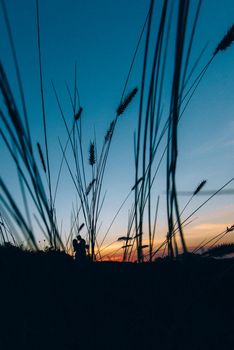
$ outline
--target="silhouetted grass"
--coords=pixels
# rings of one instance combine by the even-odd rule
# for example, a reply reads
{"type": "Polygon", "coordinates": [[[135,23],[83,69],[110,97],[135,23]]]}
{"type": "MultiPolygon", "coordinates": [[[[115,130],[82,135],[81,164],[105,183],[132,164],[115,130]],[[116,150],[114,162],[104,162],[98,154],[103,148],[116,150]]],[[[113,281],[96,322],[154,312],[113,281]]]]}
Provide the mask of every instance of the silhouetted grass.
{"type": "MultiPolygon", "coordinates": [[[[178,255],[177,237],[179,234],[184,254],[188,251],[183,231],[183,227],[193,215],[218,193],[220,189],[213,194],[196,209],[183,220],[182,215],[192,200],[205,184],[204,180],[194,192],[182,211],[179,208],[176,184],[176,175],[178,150],[178,128],[179,122],[206,72],[216,55],[227,49],[233,43],[233,25],[217,46],[212,56],[197,75],[197,71],[203,49],[191,67],[190,59],[201,7],[201,1],[197,2],[194,11],[189,18],[190,0],[180,1],[173,7],[171,2],[164,0],[161,7],[152,0],[137,43],[126,79],[120,101],[116,109],[116,113],[109,125],[102,141],[102,148],[98,151],[96,136],[90,143],[88,154],[84,153],[84,133],[82,129],[82,120],[85,116],[85,111],[81,105],[78,89],[77,74],[77,65],[75,65],[73,92],[66,83],[67,90],[73,113],[72,126],[68,125],[56,88],[52,83],[60,114],[64,123],[67,139],[65,145],[60,144],[62,155],[54,193],[52,191],[50,163],[43,84],[43,70],[41,56],[40,15],[38,0],[36,0],[36,14],[40,88],[44,143],[32,142],[21,76],[9,20],[4,0],[1,3],[9,37],[23,109],[22,116],[15,101],[4,67],[0,63],[0,90],[4,105],[0,112],[4,129],[0,129],[0,133],[7,149],[16,167],[23,201],[23,209],[19,207],[14,197],[2,178],[0,178],[0,184],[2,192],[0,196],[1,204],[0,210],[8,224],[8,229],[19,245],[23,235],[31,248],[38,249],[31,212],[28,201],[32,202],[37,212],[32,216],[51,247],[68,251],[75,233],[80,232],[80,216],[82,212],[82,229],[85,225],[89,246],[89,254],[93,261],[102,258],[103,245],[113,223],[129,197],[134,193],[134,202],[130,211],[123,250],[123,261],[130,260],[137,255],[138,262],[143,262],[146,256],[151,261],[159,250],[167,244],[170,257],[178,255]],[[101,242],[97,241],[97,232],[100,227],[100,216],[105,199],[103,192],[103,184],[112,141],[119,118],[126,112],[129,105],[136,96],[139,88],[139,109],[137,131],[135,135],[134,151],[135,161],[135,181],[130,191],[119,208],[101,242]],[[56,199],[62,168],[65,161],[80,202],[72,210],[71,230],[65,242],[58,227],[56,212],[56,199]],[[156,225],[159,201],[154,205],[155,181],[165,155],[167,155],[166,167],[167,187],[167,211],[168,231],[166,240],[159,247],[155,247],[156,225]],[[130,76],[139,48],[144,37],[144,48],[141,85],[132,89],[126,94],[130,76]],[[173,65],[168,103],[168,109],[163,109],[165,83],[168,64],[173,65]],[[168,61],[168,51],[172,41],[176,42],[169,63],[168,61]],[[73,157],[72,163],[67,156],[67,148],[70,147],[73,157]],[[91,172],[90,177],[85,166],[85,160],[89,161],[91,172]],[[40,163],[38,165],[33,146],[37,147],[40,163]],[[156,13],[158,17],[158,26],[154,26],[156,13]],[[188,17],[192,25],[188,31],[188,17]],[[144,233],[142,227],[147,227],[144,233]]],[[[6,232],[1,233],[3,243],[9,241],[6,232]]],[[[226,187],[234,179],[230,179],[222,188],[226,187]]]]}
{"type": "Polygon", "coordinates": [[[73,90],[66,84],[67,91],[72,110],[72,124],[68,123],[57,90],[52,82],[53,89],[66,134],[65,145],[59,140],[61,151],[61,160],[53,193],[52,188],[50,159],[52,151],[48,147],[48,141],[41,55],[39,1],[36,0],[36,14],[40,88],[44,139],[43,143],[32,141],[20,71],[5,3],[1,0],[15,66],[23,111],[21,115],[5,70],[0,61],[0,92],[3,103],[0,113],[2,124],[0,134],[16,168],[23,202],[22,208],[4,181],[0,176],[0,264],[1,286],[0,290],[1,306],[0,349],[7,349],[103,349],[107,345],[109,349],[216,349],[232,349],[234,342],[233,330],[234,322],[233,294],[234,290],[233,273],[234,259],[215,259],[210,257],[223,257],[234,253],[233,244],[216,244],[234,230],[233,225],[211,238],[203,240],[190,254],[184,234],[184,227],[194,221],[194,215],[234,180],[230,179],[184,218],[182,215],[206,184],[204,179],[196,188],[181,211],[179,207],[176,179],[178,149],[178,125],[196,90],[216,56],[229,48],[234,39],[233,25],[217,46],[207,63],[200,70],[199,63],[204,51],[199,54],[192,66],[190,60],[202,2],[198,0],[190,19],[191,4],[190,0],[180,0],[176,4],[167,0],[163,1],[161,6],[152,0],[142,28],[124,85],[122,95],[102,140],[91,139],[88,150],[84,149],[86,135],[83,129],[83,120],[86,116],[79,95],[76,63],[73,90]],[[133,172],[134,181],[103,237],[99,241],[100,217],[105,199],[103,188],[112,142],[118,122],[137,99],[138,109],[137,131],[134,136],[134,152],[135,168],[133,172]],[[65,162],[78,197],[77,203],[72,206],[70,231],[64,239],[57,223],[56,200],[62,169],[65,162]],[[156,246],[157,225],[159,202],[155,184],[159,170],[166,155],[167,221],[168,227],[165,240],[156,246]],[[87,237],[90,261],[94,262],[112,258],[121,251],[123,263],[102,262],[94,264],[79,264],[72,258],[71,241],[79,232],[87,237]],[[133,203],[129,210],[126,232],[110,244],[103,246],[113,224],[126,202],[132,196],[133,203]],[[129,89],[129,79],[141,43],[144,38],[144,48],[140,86],[129,89]],[[37,241],[33,219],[45,238],[43,249],[37,241]],[[117,241],[123,244],[109,254],[104,251],[117,241]],[[168,73],[171,81],[168,94],[165,82],[168,73]],[[178,247],[178,235],[182,246],[182,253],[178,247]],[[166,258],[155,258],[159,253],[164,257],[166,251],[166,258]],[[188,31],[188,20],[193,22],[188,31]],[[68,158],[68,148],[73,156],[68,158]],[[136,261],[143,264],[134,264],[129,261],[136,261]],[[34,147],[39,152],[36,158],[34,147]],[[173,51],[169,51],[173,41],[173,51]]]}

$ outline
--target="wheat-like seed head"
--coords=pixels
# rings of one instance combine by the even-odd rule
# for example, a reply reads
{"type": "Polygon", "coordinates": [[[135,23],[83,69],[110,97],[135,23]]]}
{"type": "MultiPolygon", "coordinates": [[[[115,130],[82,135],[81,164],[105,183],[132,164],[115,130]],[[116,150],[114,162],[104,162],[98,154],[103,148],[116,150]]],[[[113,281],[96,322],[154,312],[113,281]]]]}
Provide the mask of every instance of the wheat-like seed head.
{"type": "Polygon", "coordinates": [[[82,230],[85,225],[83,222],[79,227],[78,229],[78,233],[82,230]]]}
{"type": "Polygon", "coordinates": [[[95,149],[95,146],[93,142],[90,142],[89,153],[89,163],[92,167],[96,162],[95,149]]]}
{"type": "Polygon", "coordinates": [[[220,42],[216,48],[214,52],[214,56],[215,55],[220,51],[223,51],[227,49],[232,43],[234,40],[234,23],[220,42]]]}
{"type": "Polygon", "coordinates": [[[132,247],[132,244],[127,244],[121,247],[124,249],[130,247],[132,247]]]}
{"type": "Polygon", "coordinates": [[[118,116],[124,113],[125,110],[128,106],[132,100],[135,96],[138,90],[137,86],[136,88],[133,89],[125,98],[120,104],[118,107],[116,112],[117,116],[118,116]]]}
{"type": "Polygon", "coordinates": [[[83,109],[81,106],[78,111],[75,115],[74,117],[75,121],[78,121],[80,119],[83,109]]]}
{"type": "Polygon", "coordinates": [[[207,180],[203,180],[197,187],[193,193],[193,196],[197,195],[205,185],[207,182],[207,180]]]}
{"type": "Polygon", "coordinates": [[[118,241],[128,241],[133,239],[130,237],[124,236],[122,236],[118,238],[118,241]]]}

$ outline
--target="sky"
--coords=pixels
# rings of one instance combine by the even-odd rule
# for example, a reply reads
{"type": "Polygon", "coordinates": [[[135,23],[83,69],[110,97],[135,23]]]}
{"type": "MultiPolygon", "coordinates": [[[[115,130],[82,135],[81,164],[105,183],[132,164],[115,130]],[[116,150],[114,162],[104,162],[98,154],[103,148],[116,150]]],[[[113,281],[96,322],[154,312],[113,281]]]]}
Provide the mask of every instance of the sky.
{"type": "MultiPolygon", "coordinates": [[[[72,88],[74,84],[74,67],[77,62],[78,86],[81,103],[83,107],[84,151],[87,155],[87,170],[88,168],[88,145],[96,132],[97,142],[99,147],[118,106],[129,67],[148,9],[149,1],[135,0],[85,0],[40,0],[40,10],[42,63],[44,81],[46,114],[49,140],[49,152],[51,164],[52,183],[54,187],[61,157],[58,136],[64,143],[66,135],[53,92],[51,81],[55,84],[67,119],[71,124],[73,114],[66,89],[66,83],[72,88]]],[[[205,76],[179,124],[179,152],[177,172],[178,191],[193,191],[202,179],[207,179],[206,190],[216,190],[233,177],[234,163],[233,141],[234,125],[233,113],[234,109],[234,44],[229,50],[217,56],[209,68],[205,76]]],[[[40,94],[35,2],[31,0],[7,0],[7,7],[22,76],[33,141],[43,143],[43,127],[40,94]]],[[[103,186],[107,193],[102,212],[100,238],[104,236],[115,214],[134,183],[133,135],[137,126],[139,95],[119,120],[113,140],[103,186]]],[[[208,45],[199,65],[200,70],[208,60],[217,44],[234,21],[234,2],[230,0],[203,0],[191,57],[191,63],[195,61],[202,48],[208,45]]],[[[205,237],[211,237],[233,224],[233,212],[234,206],[233,195],[214,197],[196,216],[196,220],[185,229],[185,236],[190,246],[195,246],[205,237]]],[[[72,206],[76,199],[75,190],[66,167],[64,165],[56,203],[58,220],[63,226],[65,235],[68,231],[72,206]]],[[[163,163],[154,186],[154,206],[158,195],[160,196],[157,236],[157,242],[162,241],[167,233],[165,195],[165,163],[163,163]]],[[[0,47],[0,57],[6,71],[17,101],[19,97],[14,66],[5,24],[1,14],[0,27],[1,36],[0,47]]],[[[16,171],[1,140],[1,175],[20,203],[20,195],[16,171]]],[[[134,197],[130,197],[114,223],[105,243],[109,244],[126,233],[128,213],[134,197]]],[[[141,44],[127,88],[128,91],[140,84],[142,64],[143,43],[141,44]]],[[[188,214],[207,198],[199,196],[188,207],[188,214]]],[[[187,197],[178,197],[181,209],[187,200],[187,197]]],[[[120,245],[116,242],[109,249],[117,249],[120,245]]],[[[156,11],[160,9],[161,2],[157,1],[156,11]]],[[[165,91],[164,99],[166,105],[168,96],[165,91]]],[[[37,227],[38,240],[42,238],[37,227]]],[[[192,8],[198,3],[192,0],[192,8]]],[[[168,62],[168,73],[171,68],[168,62]]]]}

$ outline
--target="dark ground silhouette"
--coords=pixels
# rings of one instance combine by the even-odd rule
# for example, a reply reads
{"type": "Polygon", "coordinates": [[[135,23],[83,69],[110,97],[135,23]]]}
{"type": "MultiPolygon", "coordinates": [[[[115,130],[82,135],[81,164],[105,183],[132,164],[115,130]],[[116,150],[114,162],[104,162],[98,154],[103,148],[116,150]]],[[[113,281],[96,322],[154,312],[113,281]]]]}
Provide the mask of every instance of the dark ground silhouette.
{"type": "Polygon", "coordinates": [[[58,350],[83,349],[212,349],[234,349],[234,306],[233,302],[234,288],[234,259],[217,260],[205,258],[192,258],[176,261],[160,260],[153,264],[99,263],[80,266],[65,254],[53,252],[25,253],[19,250],[0,248],[0,268],[1,278],[0,349],[54,349],[58,350]]]}

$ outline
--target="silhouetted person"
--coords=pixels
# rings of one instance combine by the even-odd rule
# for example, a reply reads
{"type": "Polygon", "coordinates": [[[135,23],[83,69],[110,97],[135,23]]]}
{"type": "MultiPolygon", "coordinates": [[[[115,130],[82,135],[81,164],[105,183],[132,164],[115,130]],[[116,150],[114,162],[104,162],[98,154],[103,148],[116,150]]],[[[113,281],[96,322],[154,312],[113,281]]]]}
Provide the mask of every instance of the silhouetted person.
{"type": "Polygon", "coordinates": [[[86,243],[84,239],[79,235],[77,237],[76,253],[76,257],[77,261],[81,262],[85,262],[86,258],[86,243]]]}
{"type": "Polygon", "coordinates": [[[77,253],[78,247],[78,243],[77,239],[73,239],[73,249],[75,253],[75,260],[77,260],[77,253]]]}

